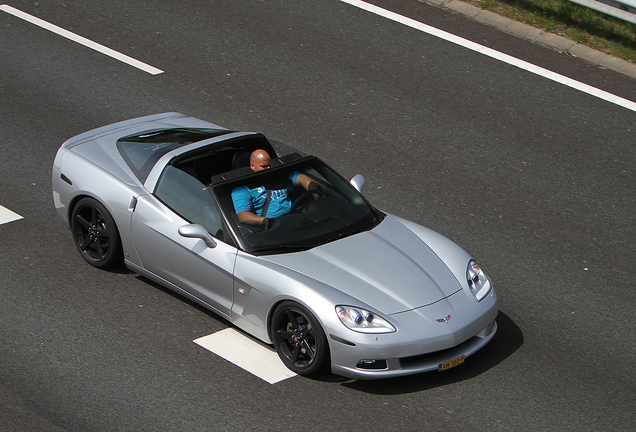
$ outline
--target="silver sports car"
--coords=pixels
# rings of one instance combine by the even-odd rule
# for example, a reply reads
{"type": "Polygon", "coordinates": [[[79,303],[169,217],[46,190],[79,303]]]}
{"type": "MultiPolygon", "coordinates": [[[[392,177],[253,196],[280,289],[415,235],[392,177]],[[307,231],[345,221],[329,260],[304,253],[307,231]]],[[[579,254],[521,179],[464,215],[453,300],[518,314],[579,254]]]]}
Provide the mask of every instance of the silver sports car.
{"type": "Polygon", "coordinates": [[[317,158],[265,138],[262,134],[234,131],[177,113],[165,113],[125,121],[86,132],[63,143],[55,158],[52,177],[53,196],[57,212],[69,229],[80,253],[89,264],[103,269],[123,262],[130,269],[197,302],[265,343],[273,344],[283,363],[297,374],[311,375],[329,366],[334,374],[360,379],[382,378],[446,369],[457,365],[488,343],[496,333],[497,299],[491,281],[469,254],[448,239],[424,227],[376,209],[359,192],[365,180],[359,174],[349,182],[317,158]],[[237,190],[285,192],[288,206],[284,213],[255,225],[239,221],[233,195],[237,190]],[[264,150],[269,160],[265,170],[250,168],[250,157],[255,150],[264,150]],[[291,181],[297,176],[310,179],[312,187],[308,190],[291,181]]]}

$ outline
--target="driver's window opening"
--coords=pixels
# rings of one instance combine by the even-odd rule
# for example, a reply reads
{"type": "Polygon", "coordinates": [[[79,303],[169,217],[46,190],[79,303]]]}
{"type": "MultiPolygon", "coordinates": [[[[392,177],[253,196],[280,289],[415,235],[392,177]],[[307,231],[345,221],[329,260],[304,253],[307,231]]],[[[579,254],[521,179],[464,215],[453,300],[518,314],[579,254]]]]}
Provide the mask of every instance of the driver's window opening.
{"type": "Polygon", "coordinates": [[[222,219],[208,187],[184,171],[168,166],[164,172],[155,190],[155,196],[176,213],[188,222],[201,225],[213,236],[221,240],[225,238],[222,219]]]}

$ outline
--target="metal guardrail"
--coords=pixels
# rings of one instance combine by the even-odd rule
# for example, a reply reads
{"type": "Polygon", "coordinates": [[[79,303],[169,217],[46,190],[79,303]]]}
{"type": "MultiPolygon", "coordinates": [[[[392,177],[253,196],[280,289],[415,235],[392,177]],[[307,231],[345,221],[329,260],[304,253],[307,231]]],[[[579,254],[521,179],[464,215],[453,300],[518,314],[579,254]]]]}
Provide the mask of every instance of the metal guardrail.
{"type": "Polygon", "coordinates": [[[636,0],[598,0],[600,1],[592,0],[567,0],[569,1],[586,7],[608,15],[631,23],[636,24],[636,0]]]}

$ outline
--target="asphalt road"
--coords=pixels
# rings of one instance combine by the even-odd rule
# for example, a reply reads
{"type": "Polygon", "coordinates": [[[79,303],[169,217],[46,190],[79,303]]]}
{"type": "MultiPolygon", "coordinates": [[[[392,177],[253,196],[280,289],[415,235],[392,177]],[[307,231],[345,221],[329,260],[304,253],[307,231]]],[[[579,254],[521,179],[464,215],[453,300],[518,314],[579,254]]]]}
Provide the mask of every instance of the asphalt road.
{"type": "MultiPolygon", "coordinates": [[[[636,398],[636,297],[631,275],[635,260],[635,112],[335,0],[233,0],[63,1],[29,2],[14,0],[7,4],[165,71],[154,76],[0,11],[0,205],[24,217],[0,226],[0,431],[293,430],[634,430],[636,398]],[[379,208],[420,223],[451,238],[475,256],[493,280],[500,300],[499,333],[487,347],[453,370],[382,381],[352,381],[329,375],[313,379],[296,377],[271,385],[198,346],[191,340],[229,327],[227,322],[132,273],[98,271],[83,262],[53,208],[49,179],[55,151],[65,139],[89,129],[131,117],[174,110],[238,130],[255,130],[321,157],[349,178],[360,172],[367,178],[364,194],[379,208]]],[[[520,40],[419,1],[376,0],[379,5],[636,102],[636,82],[618,74],[520,40]]]]}

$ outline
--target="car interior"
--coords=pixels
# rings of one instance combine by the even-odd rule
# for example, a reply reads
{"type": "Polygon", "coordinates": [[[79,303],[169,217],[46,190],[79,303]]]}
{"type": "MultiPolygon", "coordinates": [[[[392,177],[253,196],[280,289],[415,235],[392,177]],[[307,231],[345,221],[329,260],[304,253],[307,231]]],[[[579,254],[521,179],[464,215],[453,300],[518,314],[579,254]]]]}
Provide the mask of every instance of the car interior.
{"type": "Polygon", "coordinates": [[[224,141],[218,145],[210,146],[187,154],[172,161],[172,166],[189,174],[205,185],[237,177],[242,171],[242,175],[249,173],[245,168],[249,169],[249,159],[252,152],[258,149],[266,150],[274,160],[278,156],[269,141],[261,134],[254,134],[224,141]]]}
{"type": "MultiPolygon", "coordinates": [[[[269,141],[260,133],[234,138],[215,145],[207,146],[176,158],[167,166],[154,192],[163,202],[189,221],[203,225],[215,237],[223,239],[219,216],[211,217],[210,211],[214,205],[210,196],[206,189],[214,185],[227,182],[254,173],[249,166],[250,155],[257,149],[262,149],[270,153],[272,169],[303,158],[299,153],[293,153],[278,157],[269,141]],[[201,209],[207,216],[202,218],[201,209]]],[[[227,191],[222,194],[220,203],[223,207],[234,209],[229,192],[231,188],[227,185],[227,191]]],[[[303,193],[302,188],[295,188],[290,195],[293,200],[303,193]]],[[[236,219],[235,224],[241,227],[236,219]]]]}

